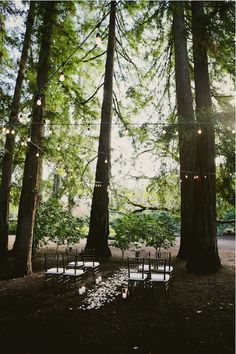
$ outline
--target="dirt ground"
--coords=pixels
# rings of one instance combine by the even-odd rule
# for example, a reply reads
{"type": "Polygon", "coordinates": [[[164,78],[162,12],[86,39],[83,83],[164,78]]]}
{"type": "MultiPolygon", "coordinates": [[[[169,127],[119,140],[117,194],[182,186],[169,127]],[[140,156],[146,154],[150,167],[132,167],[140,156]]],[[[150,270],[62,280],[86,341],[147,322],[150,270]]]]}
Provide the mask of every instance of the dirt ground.
{"type": "MultiPolygon", "coordinates": [[[[91,276],[87,282],[87,292],[83,295],[76,295],[72,289],[62,290],[58,289],[54,290],[49,286],[43,288],[44,272],[43,253],[45,249],[41,251],[34,261],[34,272],[32,276],[14,279],[7,279],[11,272],[12,261],[8,260],[8,267],[4,274],[4,266],[0,283],[0,347],[1,353],[36,354],[65,354],[69,353],[90,354],[102,353],[107,354],[126,354],[130,353],[157,354],[161,353],[222,354],[234,353],[234,309],[235,305],[234,289],[235,281],[234,272],[235,252],[234,237],[223,237],[218,239],[219,251],[223,267],[219,273],[206,276],[196,276],[185,272],[185,262],[177,260],[178,242],[171,250],[174,269],[174,278],[171,286],[169,306],[167,306],[162,292],[158,289],[153,293],[149,291],[143,292],[136,288],[127,299],[122,299],[120,285],[115,286],[116,282],[114,273],[119,274],[121,268],[126,267],[126,260],[121,259],[119,250],[111,248],[113,256],[110,260],[105,260],[101,262],[102,283],[95,287],[91,276]],[[96,308],[89,305],[99,300],[102,307],[96,308]]],[[[133,255],[133,251],[129,250],[124,256],[133,255]]],[[[84,246],[83,241],[78,248],[84,246]]],[[[54,246],[50,245],[49,250],[54,246]]]]}

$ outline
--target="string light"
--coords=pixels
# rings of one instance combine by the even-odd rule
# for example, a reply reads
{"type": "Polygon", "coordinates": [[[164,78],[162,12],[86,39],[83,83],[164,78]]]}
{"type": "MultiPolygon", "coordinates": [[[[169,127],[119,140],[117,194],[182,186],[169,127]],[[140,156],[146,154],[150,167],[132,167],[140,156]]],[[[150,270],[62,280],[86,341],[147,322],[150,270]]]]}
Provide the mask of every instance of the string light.
{"type": "Polygon", "coordinates": [[[10,133],[10,129],[8,127],[6,130],[6,134],[9,134],[10,133]]]}
{"type": "Polygon", "coordinates": [[[59,81],[63,82],[65,79],[64,73],[62,70],[59,77],[59,81]]]}
{"type": "Polygon", "coordinates": [[[36,102],[37,105],[40,106],[42,105],[41,97],[38,97],[38,98],[36,102]]]}
{"type": "Polygon", "coordinates": [[[197,132],[200,136],[202,133],[202,131],[200,127],[197,132]]]}
{"type": "Polygon", "coordinates": [[[39,152],[37,152],[36,155],[36,157],[39,157],[39,152]]]}
{"type": "Polygon", "coordinates": [[[100,34],[99,31],[96,35],[96,43],[98,46],[101,45],[102,39],[100,34]]]}
{"type": "Polygon", "coordinates": [[[106,163],[107,165],[108,161],[107,158],[106,160],[105,158],[104,163],[106,163]]]}
{"type": "Polygon", "coordinates": [[[13,135],[15,134],[15,130],[13,128],[11,131],[12,136],[13,135]]]}

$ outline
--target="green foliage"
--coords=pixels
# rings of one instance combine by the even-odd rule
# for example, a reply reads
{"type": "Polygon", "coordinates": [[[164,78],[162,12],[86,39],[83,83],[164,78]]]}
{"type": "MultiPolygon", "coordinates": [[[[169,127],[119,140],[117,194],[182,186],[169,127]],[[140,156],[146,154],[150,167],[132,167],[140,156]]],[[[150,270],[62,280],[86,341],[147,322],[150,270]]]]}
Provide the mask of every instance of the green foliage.
{"type": "Polygon", "coordinates": [[[34,232],[33,247],[34,253],[42,244],[46,245],[50,241],[54,242],[58,245],[65,244],[70,245],[79,242],[80,238],[83,237],[84,230],[87,220],[73,217],[69,212],[64,210],[62,206],[57,199],[52,198],[45,202],[41,203],[37,210],[35,226],[34,232]]]}
{"type": "Polygon", "coordinates": [[[123,254],[124,250],[128,249],[131,243],[142,243],[146,242],[146,245],[155,247],[156,249],[161,247],[168,248],[174,245],[175,239],[175,234],[177,231],[177,225],[174,219],[166,212],[147,212],[143,213],[134,213],[126,215],[114,221],[112,225],[116,233],[115,238],[115,243],[116,247],[120,248],[123,254]]]}
{"type": "Polygon", "coordinates": [[[17,220],[13,219],[10,219],[9,222],[9,235],[14,235],[16,234],[17,220]]]}
{"type": "Polygon", "coordinates": [[[218,219],[220,219],[220,220],[225,222],[223,223],[219,223],[218,221],[217,228],[217,236],[230,234],[235,235],[235,222],[232,222],[233,221],[231,220],[235,220],[235,208],[233,207],[229,207],[229,205],[222,199],[219,200],[219,197],[217,201],[218,209],[218,219]],[[231,221],[231,222],[227,223],[226,221],[231,221]]]}

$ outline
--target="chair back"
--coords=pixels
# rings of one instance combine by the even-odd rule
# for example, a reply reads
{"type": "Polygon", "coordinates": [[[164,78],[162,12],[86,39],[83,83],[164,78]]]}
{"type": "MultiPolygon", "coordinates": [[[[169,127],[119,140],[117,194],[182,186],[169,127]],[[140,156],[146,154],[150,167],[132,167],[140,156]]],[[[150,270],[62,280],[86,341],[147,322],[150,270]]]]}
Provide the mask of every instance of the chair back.
{"type": "Polygon", "coordinates": [[[132,258],[128,257],[127,260],[128,272],[128,276],[130,279],[130,274],[133,273],[137,273],[142,274],[142,280],[144,277],[144,258],[140,258],[138,257],[132,258]]]}
{"type": "Polygon", "coordinates": [[[68,249],[66,249],[66,253],[65,256],[66,260],[66,264],[69,264],[70,262],[74,262],[76,257],[78,261],[79,257],[79,255],[77,249],[72,250],[68,249]]]}
{"type": "Polygon", "coordinates": [[[167,266],[166,262],[167,262],[165,258],[150,258],[149,261],[149,268],[150,274],[155,273],[159,273],[161,272],[164,276],[164,281],[166,278],[167,270],[167,266]]]}
{"type": "Polygon", "coordinates": [[[62,266],[64,270],[64,259],[63,255],[61,255],[57,253],[44,253],[45,269],[46,272],[49,268],[56,268],[58,272],[59,267],[62,266]]]}
{"type": "Polygon", "coordinates": [[[166,259],[166,263],[169,268],[171,264],[171,253],[169,252],[156,252],[156,258],[161,258],[166,259]]]}
{"type": "Polygon", "coordinates": [[[84,250],[81,254],[83,262],[84,261],[90,261],[94,263],[96,258],[95,255],[95,249],[84,249],[84,250]]]}
{"type": "Polygon", "coordinates": [[[146,251],[143,250],[139,251],[135,251],[135,257],[144,258],[150,258],[151,254],[150,251],[146,251]]]}

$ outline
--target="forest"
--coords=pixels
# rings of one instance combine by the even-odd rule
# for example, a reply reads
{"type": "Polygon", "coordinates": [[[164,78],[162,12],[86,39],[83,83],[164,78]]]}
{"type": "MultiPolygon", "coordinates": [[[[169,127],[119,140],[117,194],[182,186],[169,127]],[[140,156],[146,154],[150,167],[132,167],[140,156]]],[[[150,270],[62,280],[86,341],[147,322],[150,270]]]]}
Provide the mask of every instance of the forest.
{"type": "Polygon", "coordinates": [[[0,206],[0,253],[2,258],[14,255],[17,274],[22,275],[32,273],[32,256],[42,244],[50,240],[60,244],[70,245],[87,236],[87,248],[95,248],[98,257],[112,256],[108,244],[110,236],[123,251],[133,242],[160,243],[173,241],[173,235],[181,235],[179,258],[187,260],[187,268],[193,272],[216,272],[220,267],[216,238],[218,234],[234,232],[234,144],[235,138],[234,115],[234,1],[200,2],[136,1],[104,2],[96,1],[26,2],[18,3],[9,1],[1,3],[1,163],[0,206]],[[16,234],[13,250],[8,252],[8,234],[16,234]],[[202,270],[197,260],[200,254],[202,259],[202,270]],[[147,232],[148,226],[159,231],[147,232]]]}
{"type": "Polygon", "coordinates": [[[182,352],[197,354],[231,354],[234,348],[234,295],[235,172],[235,1],[149,1],[145,0],[37,1],[0,1],[0,284],[0,342],[6,353],[63,354],[76,349],[82,354],[106,353],[123,354],[139,353],[148,354],[182,352]],[[136,265],[140,262],[144,276],[132,282],[129,263],[133,259],[136,265]],[[164,273],[164,293],[155,288],[154,262],[164,265],[157,273],[160,279],[164,273]],[[57,257],[57,265],[51,274],[46,261],[50,256],[57,257]],[[166,272],[167,260],[160,255],[169,254],[169,268],[166,272]],[[86,258],[92,250],[94,259],[86,258]]]}

